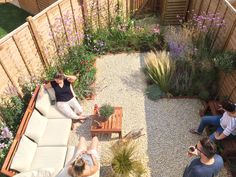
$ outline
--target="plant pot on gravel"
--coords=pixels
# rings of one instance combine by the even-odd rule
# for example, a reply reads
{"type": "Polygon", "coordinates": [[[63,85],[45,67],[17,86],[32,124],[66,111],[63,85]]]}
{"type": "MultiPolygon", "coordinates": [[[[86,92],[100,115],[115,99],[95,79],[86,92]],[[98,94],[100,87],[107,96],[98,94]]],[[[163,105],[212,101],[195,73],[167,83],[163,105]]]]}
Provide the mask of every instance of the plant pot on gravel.
{"type": "Polygon", "coordinates": [[[101,106],[99,110],[99,120],[103,122],[103,121],[107,121],[112,115],[114,112],[114,107],[109,104],[105,104],[101,106]]]}

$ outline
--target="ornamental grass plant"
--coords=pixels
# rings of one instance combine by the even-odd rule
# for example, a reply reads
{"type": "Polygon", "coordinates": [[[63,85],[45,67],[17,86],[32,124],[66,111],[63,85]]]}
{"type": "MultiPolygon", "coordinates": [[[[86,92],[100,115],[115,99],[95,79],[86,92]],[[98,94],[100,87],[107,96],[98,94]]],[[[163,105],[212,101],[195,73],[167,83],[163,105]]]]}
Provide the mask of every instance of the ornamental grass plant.
{"type": "Polygon", "coordinates": [[[139,154],[137,151],[137,144],[133,141],[129,141],[125,143],[118,143],[114,144],[111,148],[112,158],[111,164],[114,174],[115,177],[129,177],[133,176],[140,177],[144,174],[145,174],[145,170],[143,165],[139,158],[139,154]]]}
{"type": "Polygon", "coordinates": [[[162,91],[167,94],[171,93],[170,92],[171,84],[171,79],[173,75],[175,68],[175,62],[171,60],[169,53],[165,51],[162,51],[158,52],[149,52],[145,58],[145,62],[147,71],[147,73],[153,81],[153,82],[157,84],[161,90],[162,91]]]}

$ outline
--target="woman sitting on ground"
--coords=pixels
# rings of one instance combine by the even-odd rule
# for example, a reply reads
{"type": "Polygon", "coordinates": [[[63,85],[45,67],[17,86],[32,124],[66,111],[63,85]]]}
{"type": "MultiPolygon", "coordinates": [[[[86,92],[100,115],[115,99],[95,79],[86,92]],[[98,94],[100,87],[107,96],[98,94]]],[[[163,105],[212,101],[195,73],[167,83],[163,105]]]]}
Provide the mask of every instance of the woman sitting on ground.
{"type": "Polygon", "coordinates": [[[226,101],[222,103],[221,109],[225,111],[223,115],[209,116],[204,116],[201,120],[199,127],[196,129],[191,129],[190,132],[194,134],[198,134],[201,135],[205,127],[209,125],[212,125],[216,127],[216,132],[210,135],[210,139],[214,141],[215,140],[221,140],[227,137],[234,137],[236,134],[236,108],[235,104],[226,101]]]}
{"type": "Polygon", "coordinates": [[[74,98],[74,93],[71,84],[72,83],[76,80],[76,76],[72,76],[66,75],[62,73],[58,72],[59,73],[56,73],[54,77],[54,81],[51,81],[44,85],[45,89],[53,87],[52,88],[54,89],[56,98],[56,105],[59,110],[60,111],[67,117],[71,118],[71,119],[80,121],[81,123],[85,118],[85,117],[81,115],[83,110],[82,109],[82,108],[75,97],[74,98]]]}
{"type": "Polygon", "coordinates": [[[98,171],[99,167],[99,162],[98,164],[99,158],[99,156],[97,151],[98,145],[98,139],[95,135],[95,137],[93,137],[90,147],[87,149],[86,141],[84,137],[80,137],[77,151],[73,159],[68,168],[68,174],[73,177],[85,177],[90,176],[94,174],[98,171]]]}

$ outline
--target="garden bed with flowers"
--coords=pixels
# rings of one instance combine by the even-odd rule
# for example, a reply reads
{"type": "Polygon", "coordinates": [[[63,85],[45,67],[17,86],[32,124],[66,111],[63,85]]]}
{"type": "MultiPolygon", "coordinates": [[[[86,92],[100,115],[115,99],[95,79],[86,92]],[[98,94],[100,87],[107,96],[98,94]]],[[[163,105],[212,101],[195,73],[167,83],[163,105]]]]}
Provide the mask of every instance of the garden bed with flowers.
{"type": "MultiPolygon", "coordinates": [[[[156,100],[163,97],[181,96],[193,97],[197,97],[204,100],[215,99],[218,95],[218,89],[219,71],[221,70],[227,73],[232,72],[236,67],[236,63],[235,59],[236,55],[236,51],[225,51],[223,52],[214,47],[214,37],[218,31],[214,30],[218,27],[224,28],[225,22],[218,14],[203,14],[199,15],[193,14],[192,18],[188,21],[181,24],[181,26],[171,26],[166,28],[164,37],[167,47],[165,50],[149,53],[146,58],[146,66],[144,70],[147,75],[147,81],[148,85],[147,92],[150,99],[156,100]]],[[[183,22],[183,19],[179,20],[183,22]]]]}

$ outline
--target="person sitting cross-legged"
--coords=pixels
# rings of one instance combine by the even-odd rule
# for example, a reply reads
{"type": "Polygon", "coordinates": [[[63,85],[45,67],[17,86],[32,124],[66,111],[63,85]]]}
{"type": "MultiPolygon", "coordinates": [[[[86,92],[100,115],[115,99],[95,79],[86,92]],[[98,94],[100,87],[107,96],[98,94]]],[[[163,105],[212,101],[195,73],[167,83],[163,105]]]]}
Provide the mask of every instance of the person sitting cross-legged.
{"type": "Polygon", "coordinates": [[[222,103],[221,108],[221,109],[225,111],[223,115],[209,116],[204,116],[201,120],[200,125],[195,129],[190,129],[190,132],[194,134],[198,134],[201,135],[205,127],[209,125],[212,125],[216,127],[216,132],[210,135],[210,139],[214,141],[217,140],[221,140],[227,137],[234,137],[236,134],[236,105],[230,102],[226,101],[222,103]]]}
{"type": "Polygon", "coordinates": [[[217,150],[215,143],[212,141],[207,137],[200,139],[200,141],[194,146],[190,146],[188,151],[188,155],[189,157],[196,156],[200,156],[197,158],[193,159],[189,165],[185,168],[184,172],[183,177],[214,177],[218,175],[223,166],[223,160],[221,156],[217,154],[216,153],[216,148],[217,150]]]}

